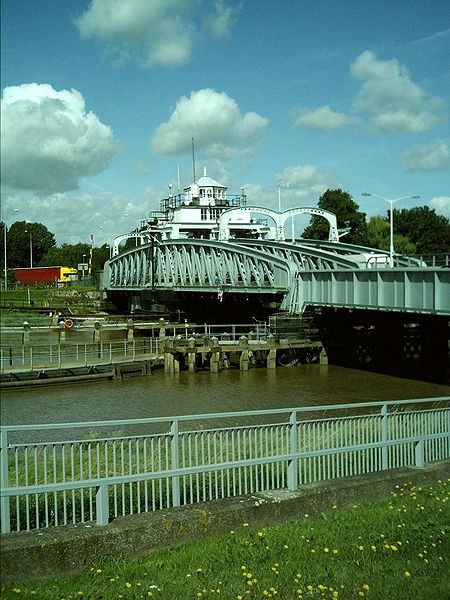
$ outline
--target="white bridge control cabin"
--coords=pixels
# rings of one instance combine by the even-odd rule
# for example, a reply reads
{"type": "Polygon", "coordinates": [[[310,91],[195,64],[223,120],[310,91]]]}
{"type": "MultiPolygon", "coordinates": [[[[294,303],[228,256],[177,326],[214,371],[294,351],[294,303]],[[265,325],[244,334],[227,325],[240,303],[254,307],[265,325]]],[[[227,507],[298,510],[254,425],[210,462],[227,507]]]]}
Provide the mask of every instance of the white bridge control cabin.
{"type": "Polygon", "coordinates": [[[141,226],[131,232],[117,236],[113,242],[112,257],[117,256],[120,250],[120,244],[130,239],[135,240],[135,245],[147,244],[153,241],[161,241],[187,239],[207,239],[223,241],[235,239],[251,239],[284,241],[284,223],[298,214],[310,213],[324,217],[330,223],[330,232],[329,241],[338,242],[339,238],[335,215],[317,208],[309,207],[291,209],[280,213],[270,209],[256,206],[246,206],[246,196],[243,187],[240,194],[230,196],[227,192],[227,187],[208,176],[204,166],[204,174],[181,193],[175,195],[171,194],[172,186],[169,186],[169,196],[161,200],[161,210],[150,213],[148,220],[141,222],[141,226]]]}

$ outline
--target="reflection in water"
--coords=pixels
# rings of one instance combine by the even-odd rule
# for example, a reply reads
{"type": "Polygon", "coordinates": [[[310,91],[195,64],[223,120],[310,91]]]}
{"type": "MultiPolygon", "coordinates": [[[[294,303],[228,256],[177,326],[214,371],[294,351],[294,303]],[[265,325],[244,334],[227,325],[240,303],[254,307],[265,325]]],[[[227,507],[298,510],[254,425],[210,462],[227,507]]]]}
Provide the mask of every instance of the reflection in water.
{"type": "Polygon", "coordinates": [[[231,370],[214,373],[203,371],[195,373],[181,372],[177,374],[167,374],[162,370],[155,371],[153,376],[126,378],[121,381],[107,381],[11,390],[3,391],[1,402],[1,419],[3,425],[93,421],[146,418],[151,417],[321,405],[371,401],[434,397],[450,395],[450,387],[442,385],[334,366],[302,365],[297,367],[269,370],[260,368],[247,371],[231,370]]]}

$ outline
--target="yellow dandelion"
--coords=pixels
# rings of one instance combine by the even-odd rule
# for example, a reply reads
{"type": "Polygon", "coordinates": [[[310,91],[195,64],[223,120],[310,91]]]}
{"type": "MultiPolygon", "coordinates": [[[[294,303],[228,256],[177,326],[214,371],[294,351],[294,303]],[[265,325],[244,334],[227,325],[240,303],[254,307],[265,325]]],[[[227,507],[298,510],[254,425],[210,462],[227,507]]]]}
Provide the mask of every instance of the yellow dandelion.
{"type": "Polygon", "coordinates": [[[365,595],[363,591],[359,591],[358,594],[360,597],[364,597],[365,595]]]}
{"type": "Polygon", "coordinates": [[[243,523],[243,527],[249,527],[249,524],[247,523],[243,523]]]}
{"type": "Polygon", "coordinates": [[[149,591],[148,590],[147,594],[149,597],[153,596],[153,592],[149,591]]]}
{"type": "Polygon", "coordinates": [[[133,585],[129,582],[125,582],[127,583],[125,584],[127,588],[131,588],[132,586],[133,585]]]}
{"type": "Polygon", "coordinates": [[[364,583],[366,584],[362,584],[364,585],[362,586],[364,590],[368,591],[370,589],[368,584],[364,583]]]}
{"type": "Polygon", "coordinates": [[[203,569],[201,568],[197,568],[196,572],[198,573],[202,573],[203,571],[203,569]]]}
{"type": "Polygon", "coordinates": [[[100,569],[96,569],[96,573],[100,573],[103,571],[100,569]]]}
{"type": "Polygon", "coordinates": [[[360,551],[364,550],[364,546],[361,545],[358,547],[360,551]]]}
{"type": "Polygon", "coordinates": [[[410,577],[411,575],[411,573],[407,571],[405,571],[404,574],[405,577],[410,577]]]}
{"type": "Polygon", "coordinates": [[[284,549],[288,549],[288,545],[286,543],[283,547],[284,549]]]}
{"type": "Polygon", "coordinates": [[[21,593],[21,589],[19,588],[13,588],[12,590],[13,592],[18,594],[21,593]]]}
{"type": "Polygon", "coordinates": [[[333,549],[333,554],[338,554],[339,550],[338,552],[338,549],[333,549]]]}
{"type": "Polygon", "coordinates": [[[327,547],[325,547],[324,550],[325,553],[329,553],[329,548],[327,547]]]}

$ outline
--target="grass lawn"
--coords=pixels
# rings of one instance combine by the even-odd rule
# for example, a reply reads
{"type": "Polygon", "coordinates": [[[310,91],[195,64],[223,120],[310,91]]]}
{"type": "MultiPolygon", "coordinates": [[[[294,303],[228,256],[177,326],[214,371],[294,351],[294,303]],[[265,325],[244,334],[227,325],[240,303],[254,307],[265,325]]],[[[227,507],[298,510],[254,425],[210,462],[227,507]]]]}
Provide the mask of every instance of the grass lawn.
{"type": "Polygon", "coordinates": [[[449,531],[449,479],[427,487],[417,487],[412,482],[393,489],[389,501],[357,505],[345,511],[334,505],[319,517],[312,518],[307,514],[299,515],[299,520],[277,527],[253,528],[251,523],[242,523],[236,529],[225,534],[213,534],[203,541],[194,541],[175,548],[154,552],[141,559],[118,559],[96,564],[77,576],[32,585],[17,581],[14,585],[2,588],[1,598],[66,599],[130,599],[143,598],[181,600],[188,599],[216,599],[237,600],[275,598],[280,600],[317,598],[399,600],[444,600],[450,598],[449,531]]]}

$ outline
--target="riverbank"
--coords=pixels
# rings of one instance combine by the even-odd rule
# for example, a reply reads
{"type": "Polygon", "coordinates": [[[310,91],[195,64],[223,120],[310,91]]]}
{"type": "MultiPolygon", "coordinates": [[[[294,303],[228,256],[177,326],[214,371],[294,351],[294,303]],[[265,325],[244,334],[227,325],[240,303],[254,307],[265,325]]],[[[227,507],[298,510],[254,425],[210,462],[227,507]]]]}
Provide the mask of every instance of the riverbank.
{"type": "Polygon", "coordinates": [[[276,494],[271,501],[261,501],[260,494],[239,499],[231,506],[218,502],[120,519],[106,528],[96,528],[90,524],[82,528],[71,528],[75,538],[70,539],[70,528],[3,536],[3,577],[9,573],[9,583],[2,588],[2,599],[7,600],[18,597],[48,600],[66,598],[159,598],[167,600],[220,597],[230,600],[248,598],[278,598],[283,599],[321,597],[351,600],[358,598],[401,600],[408,598],[436,600],[448,597],[449,542],[448,513],[448,463],[431,465],[422,470],[410,469],[304,486],[297,492],[276,494]],[[64,577],[63,572],[69,568],[71,559],[79,561],[72,568],[83,563],[82,573],[64,577]],[[45,583],[23,583],[40,575],[58,577],[45,583]],[[159,546],[166,547],[133,561],[129,555],[142,554],[159,546]],[[107,558],[114,548],[123,558],[107,558]]]}

